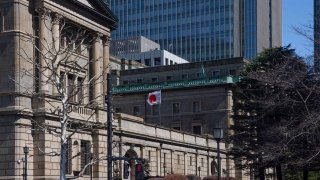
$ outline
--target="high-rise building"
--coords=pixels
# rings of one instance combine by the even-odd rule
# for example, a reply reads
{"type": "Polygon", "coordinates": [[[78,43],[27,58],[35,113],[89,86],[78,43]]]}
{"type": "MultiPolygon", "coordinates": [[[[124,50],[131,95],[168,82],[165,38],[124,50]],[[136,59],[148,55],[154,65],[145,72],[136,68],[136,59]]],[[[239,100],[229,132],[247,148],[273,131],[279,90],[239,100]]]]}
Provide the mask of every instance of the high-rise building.
{"type": "Polygon", "coordinates": [[[161,49],[165,49],[190,61],[203,61],[242,56],[248,59],[252,59],[265,48],[281,45],[282,7],[282,0],[120,0],[107,0],[113,11],[118,17],[119,22],[119,26],[117,30],[113,32],[112,37],[114,40],[124,39],[131,36],[137,36],[142,35],[160,44],[161,49]]]}
{"type": "Polygon", "coordinates": [[[314,0],[314,64],[316,68],[317,69],[315,69],[318,73],[320,69],[320,4],[319,0],[314,0]]]}

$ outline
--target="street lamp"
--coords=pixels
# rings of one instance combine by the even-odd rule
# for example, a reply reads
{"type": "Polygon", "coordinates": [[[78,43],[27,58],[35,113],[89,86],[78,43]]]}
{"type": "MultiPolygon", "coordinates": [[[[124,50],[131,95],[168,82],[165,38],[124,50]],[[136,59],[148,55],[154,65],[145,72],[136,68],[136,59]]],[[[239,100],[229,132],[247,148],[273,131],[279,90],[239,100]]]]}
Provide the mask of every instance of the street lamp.
{"type": "Polygon", "coordinates": [[[24,179],[25,180],[27,180],[27,158],[29,151],[29,147],[25,146],[24,148],[23,146],[23,151],[25,155],[24,162],[24,177],[23,175],[24,179]]]}
{"type": "Polygon", "coordinates": [[[220,142],[223,137],[223,129],[221,128],[214,128],[213,131],[213,136],[214,138],[217,142],[217,152],[218,168],[218,180],[222,179],[221,178],[221,166],[220,151],[220,142]]]}

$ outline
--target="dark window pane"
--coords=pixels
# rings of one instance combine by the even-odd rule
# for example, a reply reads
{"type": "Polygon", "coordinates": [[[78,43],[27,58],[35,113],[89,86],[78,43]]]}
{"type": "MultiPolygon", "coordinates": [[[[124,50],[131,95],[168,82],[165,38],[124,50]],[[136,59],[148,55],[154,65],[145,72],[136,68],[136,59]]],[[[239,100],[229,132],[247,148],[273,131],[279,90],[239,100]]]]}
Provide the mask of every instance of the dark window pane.
{"type": "Polygon", "coordinates": [[[150,66],[151,66],[151,59],[145,59],[145,65],[150,66]]]}
{"type": "Polygon", "coordinates": [[[193,126],[193,133],[199,135],[201,135],[201,126],[199,125],[195,126],[193,126]]]}
{"type": "Polygon", "coordinates": [[[161,59],[159,58],[155,58],[154,61],[155,66],[160,66],[161,64],[161,59]]]}
{"type": "MultiPolygon", "coordinates": [[[[81,143],[81,171],[89,162],[90,164],[90,154],[91,156],[90,149],[90,141],[86,141],[82,140],[81,143]]],[[[84,172],[85,175],[89,175],[90,173],[91,167],[89,166],[88,165],[84,172]]]]}
{"type": "Polygon", "coordinates": [[[178,103],[173,103],[173,107],[172,107],[173,109],[173,113],[179,113],[180,111],[180,104],[178,103]]]}
{"type": "Polygon", "coordinates": [[[138,116],[140,115],[140,110],[139,106],[135,106],[134,108],[133,106],[133,115],[138,116]]]}

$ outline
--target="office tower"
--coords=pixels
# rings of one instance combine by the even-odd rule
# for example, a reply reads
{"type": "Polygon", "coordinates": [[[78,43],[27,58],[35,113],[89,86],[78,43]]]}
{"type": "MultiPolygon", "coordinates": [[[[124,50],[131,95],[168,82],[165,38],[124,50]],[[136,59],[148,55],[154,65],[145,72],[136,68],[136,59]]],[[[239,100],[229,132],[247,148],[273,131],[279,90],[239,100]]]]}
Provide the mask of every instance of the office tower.
{"type": "Polygon", "coordinates": [[[137,36],[142,35],[160,44],[161,49],[165,49],[190,61],[203,61],[242,56],[248,59],[252,59],[265,48],[281,45],[282,5],[282,0],[108,0],[112,10],[118,16],[119,22],[119,26],[117,30],[113,32],[112,38],[116,40],[123,39],[132,36],[137,36]]]}
{"type": "Polygon", "coordinates": [[[315,69],[318,73],[320,69],[319,65],[320,61],[319,54],[320,56],[320,4],[319,0],[314,0],[314,61],[315,69]]]}

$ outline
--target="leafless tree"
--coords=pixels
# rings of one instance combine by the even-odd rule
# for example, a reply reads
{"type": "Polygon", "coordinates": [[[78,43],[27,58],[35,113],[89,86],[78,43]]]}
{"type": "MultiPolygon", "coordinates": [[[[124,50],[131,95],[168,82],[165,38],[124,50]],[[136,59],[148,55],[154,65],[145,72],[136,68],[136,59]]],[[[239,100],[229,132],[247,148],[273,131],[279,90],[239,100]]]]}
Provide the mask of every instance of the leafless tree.
{"type": "Polygon", "coordinates": [[[245,167],[253,166],[261,173],[265,168],[279,166],[284,164],[299,168],[319,163],[319,140],[320,136],[319,132],[320,124],[319,111],[320,103],[320,87],[319,74],[313,72],[313,67],[308,64],[301,58],[295,55],[294,51],[287,47],[280,47],[267,50],[258,56],[256,60],[247,66],[243,74],[242,82],[239,84],[235,94],[235,124],[233,128],[236,132],[232,138],[235,143],[233,149],[233,153],[241,159],[245,167]]]}
{"type": "MultiPolygon", "coordinates": [[[[34,33],[21,38],[23,42],[29,43],[32,48],[28,47],[21,47],[19,56],[22,60],[30,65],[22,69],[21,76],[29,77],[35,81],[33,88],[28,87],[12,78],[15,83],[23,89],[25,94],[33,98],[33,112],[51,117],[57,121],[48,122],[44,120],[32,119],[33,131],[47,133],[59,138],[60,148],[49,152],[42,150],[42,145],[36,145],[43,155],[60,156],[60,180],[66,179],[66,163],[71,160],[67,158],[68,148],[68,139],[81,131],[88,131],[92,132],[96,129],[105,129],[105,123],[96,122],[97,110],[103,106],[104,91],[102,82],[107,69],[95,64],[102,60],[102,57],[92,57],[88,53],[92,48],[97,36],[84,27],[80,27],[66,20],[59,15],[48,12],[38,18],[38,22],[42,21],[42,28],[34,33]],[[30,54],[30,50],[34,52],[30,54]]],[[[86,168],[106,158],[100,154],[106,152],[95,152],[90,161],[81,170],[78,176],[82,176],[86,168]]],[[[76,157],[70,157],[75,158],[81,154],[77,154],[76,157]]]]}

